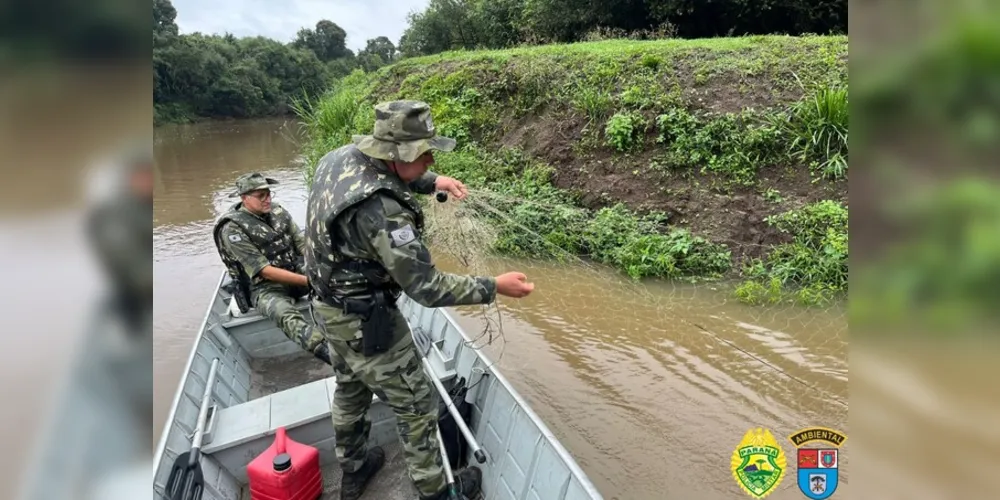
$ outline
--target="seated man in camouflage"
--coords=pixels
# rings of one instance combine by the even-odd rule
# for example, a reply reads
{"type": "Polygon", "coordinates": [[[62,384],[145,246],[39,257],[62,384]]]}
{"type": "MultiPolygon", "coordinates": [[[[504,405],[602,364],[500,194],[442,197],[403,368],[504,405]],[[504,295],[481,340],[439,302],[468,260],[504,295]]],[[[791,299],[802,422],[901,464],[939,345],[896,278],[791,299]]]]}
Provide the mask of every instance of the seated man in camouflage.
{"type": "Polygon", "coordinates": [[[215,224],[214,238],[217,249],[232,278],[233,299],[245,314],[252,306],[263,315],[273,320],[286,336],[327,364],[331,364],[328,347],[322,335],[316,331],[295,306],[295,300],[307,295],[310,289],[303,268],[304,238],[288,211],[272,201],[270,186],[279,183],[274,179],[265,177],[257,172],[241,176],[236,182],[237,191],[230,197],[240,196],[241,200],[232,206],[215,224]]]}

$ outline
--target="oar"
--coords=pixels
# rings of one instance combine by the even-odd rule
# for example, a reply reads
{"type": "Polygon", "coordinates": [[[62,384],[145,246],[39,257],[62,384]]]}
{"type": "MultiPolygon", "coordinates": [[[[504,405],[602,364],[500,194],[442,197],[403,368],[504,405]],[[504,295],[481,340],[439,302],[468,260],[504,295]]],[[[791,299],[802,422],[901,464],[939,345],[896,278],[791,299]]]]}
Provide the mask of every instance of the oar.
{"type": "Polygon", "coordinates": [[[466,440],[470,446],[477,461],[481,464],[486,462],[486,457],[484,453],[456,407],[447,391],[437,376],[426,356],[430,350],[431,344],[430,340],[422,330],[414,329],[413,333],[418,352],[423,364],[424,368],[432,382],[445,402],[449,411],[466,440]]]}
{"type": "Polygon", "coordinates": [[[212,362],[200,408],[191,450],[180,455],[174,460],[163,500],[200,500],[204,489],[204,482],[202,470],[199,462],[201,445],[205,428],[208,410],[218,366],[220,360],[216,357],[212,362]]]}

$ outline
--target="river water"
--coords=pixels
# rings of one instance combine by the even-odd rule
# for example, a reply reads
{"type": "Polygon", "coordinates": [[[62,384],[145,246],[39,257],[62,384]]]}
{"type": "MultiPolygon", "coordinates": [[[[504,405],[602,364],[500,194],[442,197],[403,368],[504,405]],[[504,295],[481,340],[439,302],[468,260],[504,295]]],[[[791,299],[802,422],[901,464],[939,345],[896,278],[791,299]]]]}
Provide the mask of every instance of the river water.
{"type": "MultiPolygon", "coordinates": [[[[520,269],[537,285],[534,293],[523,301],[501,298],[499,308],[504,336],[485,348],[504,374],[574,456],[607,499],[747,499],[737,486],[730,465],[734,451],[748,429],[764,427],[771,431],[785,453],[789,473],[769,499],[803,499],[795,481],[796,453],[787,436],[804,427],[821,426],[848,432],[848,339],[846,315],[841,307],[764,309],[740,305],[724,286],[664,284],[626,285],[614,271],[582,263],[575,265],[492,260],[484,264],[491,274],[520,269]]],[[[211,239],[211,221],[235,200],[227,197],[238,174],[258,170],[281,181],[274,197],[300,222],[304,219],[306,194],[294,125],[279,119],[168,126],[156,129],[156,177],[154,213],[155,331],[155,432],[157,440],[191,346],[222,267],[211,239]]],[[[454,312],[474,337],[498,311],[465,306],[454,312]]],[[[842,449],[838,496],[849,497],[849,440],[842,449]]],[[[442,269],[462,272],[457,260],[442,252],[434,257],[442,269]]]]}

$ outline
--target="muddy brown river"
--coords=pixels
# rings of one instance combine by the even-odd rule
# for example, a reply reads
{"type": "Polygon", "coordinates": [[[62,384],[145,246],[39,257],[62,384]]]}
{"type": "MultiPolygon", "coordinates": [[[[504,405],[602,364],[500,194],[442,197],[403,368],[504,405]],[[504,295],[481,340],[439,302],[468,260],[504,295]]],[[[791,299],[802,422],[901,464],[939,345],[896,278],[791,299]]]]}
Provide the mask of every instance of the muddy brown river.
{"type": "MultiPolygon", "coordinates": [[[[770,499],[802,499],[794,477],[796,453],[787,436],[804,427],[823,426],[850,433],[848,426],[848,348],[847,317],[840,305],[822,308],[756,308],[739,304],[724,285],[628,284],[614,271],[581,262],[571,265],[491,259],[484,264],[489,273],[522,270],[537,286],[531,297],[518,301],[501,297],[498,306],[503,335],[485,348],[504,374],[572,454],[607,499],[749,499],[737,486],[729,465],[734,451],[748,429],[766,426],[779,441],[790,471],[770,499]]],[[[238,174],[258,170],[280,180],[274,196],[300,223],[304,219],[306,194],[294,126],[282,120],[254,120],[165,127],[156,129],[155,246],[155,439],[159,436],[191,346],[222,267],[211,240],[211,221],[234,200],[227,197],[238,174]]],[[[498,315],[498,311],[466,306],[454,311],[473,338],[498,315]]],[[[839,497],[850,498],[850,438],[841,451],[839,497]]],[[[435,255],[441,269],[464,272],[456,259],[442,251],[435,255]]]]}

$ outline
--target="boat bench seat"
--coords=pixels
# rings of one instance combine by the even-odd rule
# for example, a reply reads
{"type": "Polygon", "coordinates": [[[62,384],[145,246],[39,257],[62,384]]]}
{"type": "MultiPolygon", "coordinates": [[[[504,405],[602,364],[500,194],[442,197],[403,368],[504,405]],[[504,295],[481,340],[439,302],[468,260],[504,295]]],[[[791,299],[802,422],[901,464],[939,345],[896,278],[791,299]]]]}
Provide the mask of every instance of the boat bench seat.
{"type": "MultiPolygon", "coordinates": [[[[202,449],[204,453],[211,456],[239,481],[246,481],[245,464],[271,446],[276,429],[284,427],[290,439],[319,448],[322,465],[335,462],[335,435],[331,417],[331,405],[336,385],[336,377],[329,377],[235,405],[217,410],[210,420],[202,449]]],[[[370,442],[385,444],[396,438],[395,418],[390,408],[374,397],[369,415],[373,422],[370,442]]]]}
{"type": "MultiPolygon", "coordinates": [[[[222,316],[227,319],[221,325],[228,330],[237,327],[257,322],[264,318],[256,309],[252,309],[238,317],[234,317],[228,314],[222,316]]],[[[296,300],[295,307],[304,313],[306,318],[309,318],[309,300],[304,297],[296,300]]]]}

